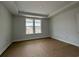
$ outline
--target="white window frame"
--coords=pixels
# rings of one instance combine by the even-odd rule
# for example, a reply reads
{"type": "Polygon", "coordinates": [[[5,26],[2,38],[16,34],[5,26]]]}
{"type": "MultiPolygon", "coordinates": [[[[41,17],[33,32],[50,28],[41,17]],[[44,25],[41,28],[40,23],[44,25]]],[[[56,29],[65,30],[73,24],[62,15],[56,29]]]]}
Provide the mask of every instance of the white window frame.
{"type": "MultiPolygon", "coordinates": [[[[42,23],[42,19],[32,18],[27,18],[29,19],[33,19],[33,33],[31,34],[27,34],[26,32],[26,35],[38,34],[41,34],[42,33],[42,23]],[[35,33],[35,20],[40,20],[41,22],[40,26],[41,24],[40,28],[41,27],[40,31],[41,31],[40,33],[35,33]]],[[[25,24],[26,24],[27,17],[25,20],[25,24]]],[[[25,25],[25,30],[27,26],[25,25]]],[[[26,29],[25,31],[27,31],[26,29]]]]}

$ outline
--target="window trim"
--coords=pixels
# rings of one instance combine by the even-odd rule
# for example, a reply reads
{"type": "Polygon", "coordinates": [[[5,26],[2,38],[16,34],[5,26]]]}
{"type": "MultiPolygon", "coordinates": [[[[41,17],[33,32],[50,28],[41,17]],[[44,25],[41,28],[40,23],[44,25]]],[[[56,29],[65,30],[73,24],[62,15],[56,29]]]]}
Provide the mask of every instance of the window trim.
{"type": "MultiPolygon", "coordinates": [[[[33,33],[32,34],[28,34],[25,32],[26,35],[35,35],[42,34],[42,23],[42,19],[36,18],[28,18],[33,20],[33,33]],[[35,33],[35,19],[40,20],[41,22],[41,27],[40,25],[41,29],[41,32],[39,33],[35,33]]],[[[25,30],[26,32],[26,27],[28,26],[25,25],[25,30]]],[[[25,20],[25,24],[26,24],[26,21],[27,17],[25,20]]]]}

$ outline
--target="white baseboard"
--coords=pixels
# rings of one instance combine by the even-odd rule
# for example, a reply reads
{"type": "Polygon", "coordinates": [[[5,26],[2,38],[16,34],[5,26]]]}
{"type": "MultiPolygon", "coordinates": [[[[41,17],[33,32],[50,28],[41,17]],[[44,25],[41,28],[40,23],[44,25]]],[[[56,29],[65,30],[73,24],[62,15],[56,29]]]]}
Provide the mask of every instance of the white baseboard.
{"type": "Polygon", "coordinates": [[[12,43],[11,41],[10,43],[5,46],[5,47],[0,49],[0,56],[12,43]]]}
{"type": "Polygon", "coordinates": [[[50,36],[46,36],[44,37],[40,37],[30,38],[26,38],[25,40],[25,38],[17,40],[18,39],[13,40],[12,42],[22,41],[27,40],[32,40],[40,38],[45,38],[50,36]]]}
{"type": "MultiPolygon", "coordinates": [[[[53,38],[66,43],[79,47],[79,44],[69,42],[59,39],[61,38],[54,37],[50,37],[53,38]]],[[[6,45],[3,49],[0,49],[0,56],[12,43],[11,41],[8,45],[7,43],[7,47],[6,45]]],[[[22,40],[17,40],[20,41],[24,41],[22,40]]],[[[15,42],[17,41],[12,41],[15,42]]],[[[25,39],[24,38],[24,40],[25,40],[25,39]]],[[[31,40],[31,39],[30,38],[30,40],[31,40]]]]}
{"type": "Polygon", "coordinates": [[[67,43],[75,46],[79,47],[79,44],[74,43],[63,40],[59,39],[61,38],[54,37],[50,37],[58,40],[59,40],[59,41],[67,43]]]}

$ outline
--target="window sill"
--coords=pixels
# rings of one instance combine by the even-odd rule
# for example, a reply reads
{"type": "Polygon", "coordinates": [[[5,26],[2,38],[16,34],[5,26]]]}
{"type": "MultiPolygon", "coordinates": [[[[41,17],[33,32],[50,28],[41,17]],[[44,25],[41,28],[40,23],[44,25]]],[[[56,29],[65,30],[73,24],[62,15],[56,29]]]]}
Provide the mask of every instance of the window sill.
{"type": "Polygon", "coordinates": [[[43,33],[36,33],[34,34],[25,34],[28,35],[38,35],[43,33]]]}

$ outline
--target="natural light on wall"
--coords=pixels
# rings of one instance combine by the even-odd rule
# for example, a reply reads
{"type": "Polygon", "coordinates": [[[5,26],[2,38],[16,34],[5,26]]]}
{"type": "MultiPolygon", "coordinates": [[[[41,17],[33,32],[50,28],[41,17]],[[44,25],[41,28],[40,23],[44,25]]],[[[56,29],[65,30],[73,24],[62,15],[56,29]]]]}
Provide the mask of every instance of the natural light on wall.
{"type": "Polygon", "coordinates": [[[26,34],[35,34],[42,33],[41,26],[41,19],[36,19],[30,18],[26,18],[26,25],[25,23],[26,29],[26,34]]]}

